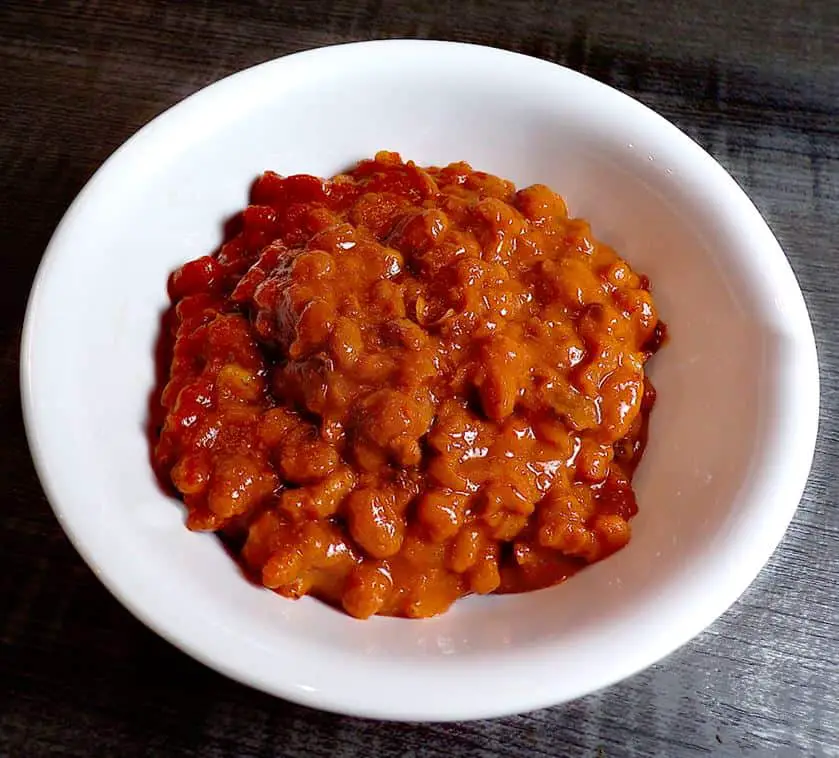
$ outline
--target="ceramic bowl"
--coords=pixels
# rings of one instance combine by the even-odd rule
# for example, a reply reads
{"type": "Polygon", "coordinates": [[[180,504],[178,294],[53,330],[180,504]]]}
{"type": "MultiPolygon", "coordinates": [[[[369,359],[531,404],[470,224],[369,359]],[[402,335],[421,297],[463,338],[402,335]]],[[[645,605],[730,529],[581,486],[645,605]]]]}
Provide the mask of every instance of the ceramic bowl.
{"type": "Polygon", "coordinates": [[[708,626],[738,598],[770,557],[797,507],[811,463],[818,416],[818,370],[813,335],[802,295],[780,246],[752,203],[719,164],[673,125],[629,97],[580,74],[549,63],[494,49],[437,42],[389,41],[319,49],[268,62],[225,79],[193,95],[144,127],[107,161],[73,203],[49,245],[31,295],[22,350],[23,407],[31,448],[41,480],[60,523],[99,579],[143,622],[184,651],[230,677],[291,701],[346,714],[400,720],[451,720],[496,716],[561,703],[615,682],[658,661],[708,626]],[[154,377],[154,349],[170,271],[218,246],[224,221],[246,204],[250,183],[262,171],[332,175],[380,149],[394,150],[423,165],[461,160],[524,185],[542,181],[566,197],[572,213],[590,220],[595,234],[650,277],[671,340],[649,365],[658,393],[647,452],[635,481],[640,508],[629,547],[559,586],[529,594],[466,598],[441,618],[422,621],[388,618],[357,621],[309,597],[295,602],[249,584],[214,535],[187,532],[179,503],[159,490],[149,464],[146,418],[154,377]]]}

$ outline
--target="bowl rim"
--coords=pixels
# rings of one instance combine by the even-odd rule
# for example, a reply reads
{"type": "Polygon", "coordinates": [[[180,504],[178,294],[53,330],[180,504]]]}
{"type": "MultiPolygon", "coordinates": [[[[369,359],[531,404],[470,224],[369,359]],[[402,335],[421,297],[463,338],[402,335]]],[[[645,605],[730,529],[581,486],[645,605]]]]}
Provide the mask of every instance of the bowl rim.
{"type": "Polygon", "coordinates": [[[174,121],[181,112],[248,77],[256,77],[269,68],[308,64],[323,56],[334,56],[333,63],[343,56],[364,53],[387,56],[389,51],[401,46],[415,47],[417,53],[433,53],[435,49],[456,49],[468,56],[483,56],[503,64],[552,67],[578,79],[620,105],[654,121],[705,163],[711,178],[775,239],[760,213],[736,182],[713,157],[665,118],[628,95],[583,74],[551,62],[497,48],[463,43],[406,39],[389,39],[324,46],[283,56],[235,72],[193,93],[153,118],[116,149],[87,182],[71,204],[51,238],[40,263],[29,295],[22,333],[20,361],[21,397],[26,435],[38,477],[57,520],[79,554],[115,598],[140,621],[182,651],[229,678],[299,704],[348,715],[407,721],[447,721],[493,717],[532,710],[571,700],[613,684],[657,662],[688,642],[725,612],[752,583],[781,540],[803,494],[814,455],[818,426],[819,400],[818,362],[815,341],[805,302],[786,257],[776,241],[776,272],[784,281],[772,280],[772,288],[795,286],[792,296],[807,322],[799,324],[794,336],[805,356],[796,376],[804,389],[798,415],[790,420],[790,440],[797,451],[796,465],[785,473],[789,502],[785,511],[775,514],[752,552],[752,565],[710,598],[700,620],[683,624],[659,646],[634,657],[605,676],[557,697],[539,689],[537,693],[518,688],[491,704],[475,707],[466,702],[454,709],[434,702],[382,702],[372,708],[369,703],[355,704],[339,693],[322,690],[310,692],[289,683],[266,679],[236,663],[217,658],[178,628],[177,620],[156,615],[154,608],[135,600],[108,569],[72,518],[72,507],[68,509],[40,441],[51,425],[41,414],[32,391],[32,357],[38,349],[36,320],[43,303],[43,290],[56,260],[67,252],[65,241],[72,233],[75,220],[124,155],[174,121]]]}

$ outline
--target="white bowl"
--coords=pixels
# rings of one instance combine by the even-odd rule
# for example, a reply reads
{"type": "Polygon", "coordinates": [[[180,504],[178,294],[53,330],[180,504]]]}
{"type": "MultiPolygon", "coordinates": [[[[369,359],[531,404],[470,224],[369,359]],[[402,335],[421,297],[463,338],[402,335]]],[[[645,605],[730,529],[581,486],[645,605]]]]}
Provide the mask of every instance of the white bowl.
{"type": "Polygon", "coordinates": [[[388,41],[320,49],[265,63],[206,88],[147,125],[106,162],[73,204],[50,243],[31,295],[22,352],[23,401],[30,444],[44,488],[65,531],[99,578],[138,618],[186,652],[230,677],[299,703],[349,714],[404,720],[448,720],[495,716],[560,703],[608,685],[657,661],[704,629],[743,593],[777,545],[800,499],[812,457],[818,416],[818,373],[814,341],[804,302],[783,252],[753,205],[726,172],[689,138],[643,105],[589,78],[549,63],[493,49],[436,42],[388,41]],[[250,182],[264,169],[330,175],[382,148],[426,165],[462,160],[521,184],[545,182],[566,197],[573,213],[590,219],[595,232],[649,276],[672,339],[650,364],[659,393],[647,453],[636,480],[640,508],[629,547],[560,586],[530,594],[468,598],[442,617],[424,621],[377,618],[362,623],[309,598],[295,603],[248,584],[214,536],[187,532],[179,504],[161,493],[152,474],[144,425],[154,375],[153,352],[168,274],[182,262],[214,250],[224,220],[245,205],[250,182]]]}

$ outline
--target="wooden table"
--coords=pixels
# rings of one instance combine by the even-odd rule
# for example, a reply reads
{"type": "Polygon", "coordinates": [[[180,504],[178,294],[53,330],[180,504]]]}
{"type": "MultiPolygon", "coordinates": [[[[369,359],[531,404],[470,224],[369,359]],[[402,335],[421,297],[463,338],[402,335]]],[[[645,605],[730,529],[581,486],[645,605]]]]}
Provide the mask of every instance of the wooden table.
{"type": "Polygon", "coordinates": [[[645,0],[556,3],[549,0],[445,2],[357,0],[267,2],[4,0],[0,6],[0,235],[3,265],[0,280],[0,483],[0,755],[5,756],[439,756],[839,756],[839,329],[839,4],[834,0],[701,0],[667,3],[645,0]],[[384,37],[442,38],[501,46],[564,63],[631,94],[671,119],[718,158],[748,191],[780,239],[803,288],[818,338],[822,376],[822,423],[814,467],[806,494],[782,545],[746,595],[709,630],[657,666],[615,687],[565,706],[501,720],[449,725],[392,725],[332,716],[290,705],[224,679],[175,650],[137,622],[107,593],[71,548],[48,507],[30,462],[19,409],[17,371],[20,328],[29,287],[48,238],[75,194],[109,153],[154,115],[213,80],[249,65],[296,50],[337,42],[384,37]]]}

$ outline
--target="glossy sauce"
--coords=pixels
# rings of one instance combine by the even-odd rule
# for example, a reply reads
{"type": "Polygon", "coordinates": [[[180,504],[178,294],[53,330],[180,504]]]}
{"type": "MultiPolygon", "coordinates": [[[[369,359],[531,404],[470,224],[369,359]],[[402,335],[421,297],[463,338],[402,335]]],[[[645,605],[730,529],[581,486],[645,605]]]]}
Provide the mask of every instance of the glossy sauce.
{"type": "Polygon", "coordinates": [[[552,585],[626,545],[637,508],[630,479],[644,448],[647,419],[656,397],[643,366],[665,337],[646,280],[592,235],[586,221],[569,218],[562,198],[540,184],[523,189],[461,163],[423,170],[393,153],[383,153],[330,180],[266,173],[257,180],[239,232],[215,254],[185,264],[169,281],[175,313],[169,380],[160,398],[165,415],[154,458],[184,498],[191,529],[221,531],[239,541],[242,562],[259,581],[287,597],[315,594],[358,617],[382,614],[422,617],[442,613],[459,597],[470,593],[519,592],[552,585]]]}

